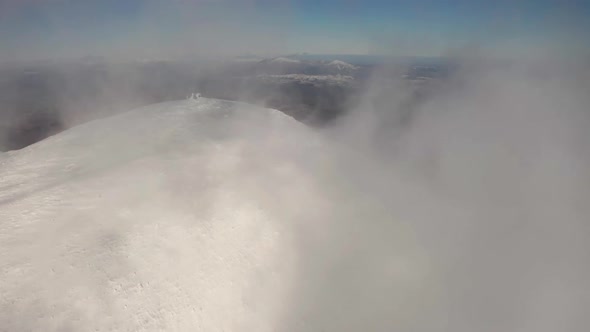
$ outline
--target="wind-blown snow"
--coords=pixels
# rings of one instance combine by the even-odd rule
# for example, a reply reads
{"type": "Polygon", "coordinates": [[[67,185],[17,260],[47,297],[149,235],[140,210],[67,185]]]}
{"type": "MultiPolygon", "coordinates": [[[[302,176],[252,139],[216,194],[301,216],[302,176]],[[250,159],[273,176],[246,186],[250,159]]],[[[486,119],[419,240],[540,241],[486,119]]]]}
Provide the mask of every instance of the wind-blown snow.
{"type": "MultiPolygon", "coordinates": [[[[349,195],[354,184],[345,174],[336,172],[319,138],[298,122],[280,112],[237,103],[202,98],[153,105],[110,118],[81,125],[19,151],[0,155],[0,329],[10,331],[160,331],[292,331],[371,326],[391,313],[391,304],[400,313],[407,298],[399,294],[395,299],[375,297],[376,289],[363,291],[379,307],[360,313],[352,320],[343,320],[338,313],[351,308],[330,307],[331,295],[344,301],[342,287],[355,286],[363,269],[372,274],[373,264],[354,267],[362,270],[338,272],[339,257],[359,254],[348,243],[364,246],[367,237],[350,238],[353,229],[363,226],[365,218],[384,221],[389,218],[380,212],[378,201],[362,201],[362,194],[349,195]],[[310,298],[300,297],[318,286],[323,290],[310,298]],[[324,283],[333,278],[338,278],[337,288],[324,283]],[[310,300],[319,304],[318,311],[304,303],[310,300]],[[332,242],[334,235],[343,243],[332,242]]],[[[418,252],[400,258],[393,254],[378,264],[378,279],[385,277],[408,291],[423,287],[424,269],[418,252]]],[[[386,252],[408,246],[407,230],[381,233],[388,239],[379,243],[386,252]]],[[[356,307],[356,299],[349,298],[350,306],[356,307]]]]}
{"type": "Polygon", "coordinates": [[[19,151],[0,154],[0,331],[442,331],[579,331],[588,326],[587,209],[588,185],[587,114],[581,99],[546,86],[515,80],[492,79],[460,86],[460,97],[424,106],[402,134],[389,131],[394,114],[368,106],[344,119],[341,125],[319,134],[277,111],[239,103],[201,98],[153,105],[78,126],[19,151]]]}

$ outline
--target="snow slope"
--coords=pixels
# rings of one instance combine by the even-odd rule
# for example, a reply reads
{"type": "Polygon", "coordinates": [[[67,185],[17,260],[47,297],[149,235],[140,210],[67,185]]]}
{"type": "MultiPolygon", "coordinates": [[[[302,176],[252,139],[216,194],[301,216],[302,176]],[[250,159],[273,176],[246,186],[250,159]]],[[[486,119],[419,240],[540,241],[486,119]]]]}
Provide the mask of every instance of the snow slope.
{"type": "MultiPolygon", "coordinates": [[[[0,154],[0,331],[292,331],[328,329],[351,330],[385,323],[382,318],[392,316],[391,305],[407,302],[404,296],[380,298],[385,289],[368,289],[357,281],[361,273],[374,274],[373,268],[387,272],[387,280],[412,291],[420,282],[420,276],[409,274],[407,261],[397,276],[388,264],[367,264],[367,260],[356,260],[353,272],[341,272],[341,255],[359,254],[349,243],[363,247],[363,238],[357,235],[354,242],[350,237],[375,211],[371,201],[342,208],[338,200],[354,201],[344,193],[350,179],[334,171],[319,138],[298,122],[279,112],[231,102],[203,98],[152,105],[114,117],[81,125],[19,151],[0,154]],[[369,302],[355,300],[353,287],[362,287],[369,302]],[[342,319],[342,312],[359,311],[349,319],[342,319]],[[350,303],[344,307],[332,305],[333,301],[350,303]],[[337,222],[342,233],[332,230],[337,222]],[[362,310],[370,302],[377,306],[362,310]],[[339,242],[331,241],[335,233],[339,242]]],[[[379,250],[390,250],[408,241],[395,241],[397,236],[384,232],[379,250]]]]}
{"type": "MultiPolygon", "coordinates": [[[[276,323],[272,318],[280,316],[281,299],[286,291],[289,249],[283,228],[273,221],[272,212],[264,211],[254,198],[262,168],[268,177],[273,172],[290,172],[280,160],[270,168],[256,162],[256,154],[273,151],[279,142],[266,139],[277,131],[299,132],[305,129],[280,112],[203,98],[195,100],[159,104],[74,128],[20,151],[0,155],[0,331],[103,331],[108,330],[141,331],[266,331],[276,323]],[[255,133],[240,131],[254,125],[261,130],[255,133]]],[[[284,148],[295,142],[285,135],[279,145],[284,148]]]]}

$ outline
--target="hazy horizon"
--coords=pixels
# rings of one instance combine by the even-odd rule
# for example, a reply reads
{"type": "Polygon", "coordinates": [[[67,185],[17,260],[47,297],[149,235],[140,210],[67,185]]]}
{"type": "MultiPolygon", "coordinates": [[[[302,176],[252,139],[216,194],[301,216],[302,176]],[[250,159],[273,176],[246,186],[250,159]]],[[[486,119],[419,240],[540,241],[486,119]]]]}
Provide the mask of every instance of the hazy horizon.
{"type": "Polygon", "coordinates": [[[184,58],[194,56],[236,55],[243,54],[270,55],[299,53],[413,56],[443,56],[467,49],[477,49],[490,56],[527,56],[533,53],[552,51],[589,55],[590,44],[584,33],[590,29],[590,4],[583,1],[480,1],[453,0],[444,4],[437,1],[395,1],[373,0],[368,1],[252,0],[177,0],[171,1],[143,0],[115,1],[31,0],[24,1],[0,0],[0,61],[82,57],[87,55],[129,59],[140,58],[184,58]]]}

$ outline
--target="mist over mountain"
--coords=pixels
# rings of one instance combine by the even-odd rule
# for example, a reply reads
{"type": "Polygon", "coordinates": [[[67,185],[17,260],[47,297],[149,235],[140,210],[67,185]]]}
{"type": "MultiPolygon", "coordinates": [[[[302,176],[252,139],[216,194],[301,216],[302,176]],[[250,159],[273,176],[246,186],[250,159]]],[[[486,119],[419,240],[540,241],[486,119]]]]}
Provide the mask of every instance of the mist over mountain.
{"type": "MultiPolygon", "coordinates": [[[[18,149],[77,124],[117,113],[133,107],[169,100],[178,100],[196,92],[208,97],[245,101],[280,110],[310,125],[319,126],[325,125],[354,106],[354,100],[361,94],[378,63],[371,65],[354,65],[338,60],[300,60],[283,57],[260,59],[231,58],[219,61],[205,60],[191,62],[156,60],[140,60],[132,62],[111,62],[101,57],[85,57],[79,60],[3,67],[0,91],[1,116],[4,120],[0,129],[0,139],[2,150],[18,149]]],[[[409,82],[417,80],[428,80],[438,77],[440,72],[447,69],[443,65],[421,66],[400,64],[400,73],[409,82]]]]}
{"type": "MultiPolygon", "coordinates": [[[[280,111],[192,94],[179,100],[145,106],[83,123],[21,149],[0,154],[0,226],[1,278],[0,325],[8,330],[151,330],[318,331],[391,331],[430,331],[444,325],[447,331],[556,331],[578,331],[589,323],[582,304],[589,299],[586,284],[590,271],[587,264],[588,209],[590,150],[588,146],[587,75],[579,67],[547,66],[498,67],[472,62],[448,77],[425,80],[426,68],[379,70],[366,85],[351,108],[320,127],[309,126],[280,111]]],[[[355,79],[348,76],[293,74],[259,74],[248,78],[272,86],[340,87],[355,79]]]]}
{"type": "Polygon", "coordinates": [[[67,331],[406,332],[577,332],[590,330],[590,130],[590,3],[576,0],[468,1],[214,0],[0,0],[0,331],[67,331]]]}

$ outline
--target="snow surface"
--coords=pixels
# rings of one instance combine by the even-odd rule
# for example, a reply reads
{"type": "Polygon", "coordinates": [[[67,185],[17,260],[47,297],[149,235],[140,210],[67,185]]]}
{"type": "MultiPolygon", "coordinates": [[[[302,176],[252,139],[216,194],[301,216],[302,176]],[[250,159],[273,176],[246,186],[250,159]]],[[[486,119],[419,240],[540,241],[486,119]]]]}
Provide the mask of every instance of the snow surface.
{"type": "MultiPolygon", "coordinates": [[[[22,150],[0,155],[0,331],[158,331],[266,331],[276,324],[272,317],[279,317],[289,278],[284,276],[292,268],[286,263],[290,254],[283,229],[255,198],[262,169],[266,177],[275,172],[290,173],[288,166],[278,160],[270,167],[257,163],[256,155],[276,149],[277,141],[267,140],[278,130],[293,133],[306,131],[300,124],[279,112],[239,104],[203,99],[155,105],[110,118],[81,125],[22,150]],[[241,131],[254,125],[260,130],[255,133],[241,131]]],[[[288,148],[294,141],[286,134],[281,137],[280,148],[288,148]]]]}
{"type": "MultiPolygon", "coordinates": [[[[280,112],[232,102],[202,98],[154,105],[76,127],[21,150],[0,154],[0,331],[306,331],[357,329],[384,323],[382,318],[391,316],[391,305],[399,309],[408,299],[402,296],[380,296],[392,283],[413,291],[421,281],[422,269],[412,270],[406,261],[398,263],[394,254],[390,259],[404,267],[398,271],[380,261],[376,266],[388,280],[387,288],[362,291],[375,307],[366,307],[367,301],[357,301],[354,294],[361,290],[342,291],[358,284],[359,273],[373,273],[365,260],[355,260],[360,266],[351,265],[352,271],[341,271],[339,256],[359,254],[348,245],[355,242],[362,248],[363,238],[349,238],[376,210],[368,203],[340,205],[339,200],[351,200],[342,191],[350,180],[333,170],[320,141],[309,129],[280,112]],[[333,243],[334,223],[349,219],[351,224],[339,224],[343,236],[333,243]],[[351,319],[342,319],[349,310],[360,311],[351,319]],[[331,305],[333,301],[350,303],[344,307],[331,305]]],[[[389,250],[408,241],[396,241],[397,236],[383,232],[382,249],[389,250]]]]}

